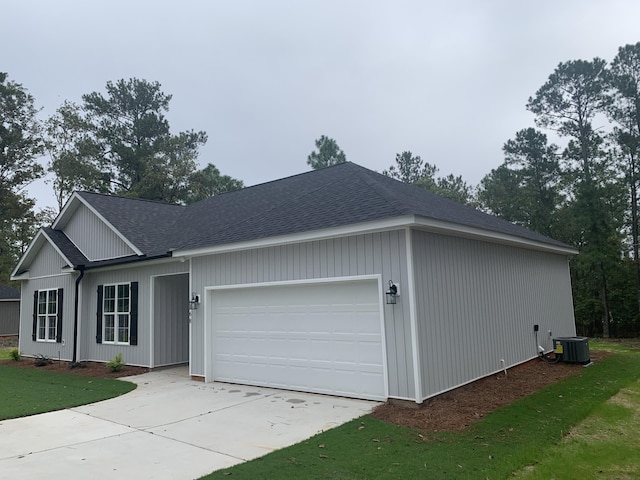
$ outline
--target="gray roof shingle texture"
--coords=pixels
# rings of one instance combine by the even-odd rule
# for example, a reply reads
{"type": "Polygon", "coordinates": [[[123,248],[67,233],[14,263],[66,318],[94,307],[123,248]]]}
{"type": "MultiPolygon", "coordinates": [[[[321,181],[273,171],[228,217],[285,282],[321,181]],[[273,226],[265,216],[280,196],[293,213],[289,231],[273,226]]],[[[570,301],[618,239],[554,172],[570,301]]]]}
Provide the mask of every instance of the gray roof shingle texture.
{"type": "Polygon", "coordinates": [[[182,249],[187,249],[219,245],[392,218],[404,215],[413,215],[496,232],[558,246],[567,247],[563,243],[429,192],[421,188],[400,182],[352,163],[338,165],[208,198],[188,208],[184,215],[179,218],[174,229],[179,235],[174,243],[182,249]]]}
{"type": "Polygon", "coordinates": [[[86,265],[89,261],[85,256],[71,241],[64,232],[47,227],[43,229],[45,234],[50,238],[65,256],[72,264],[69,266],[86,265]]]}
{"type": "Polygon", "coordinates": [[[19,290],[13,287],[8,286],[0,285],[0,300],[19,300],[21,295],[19,290]]]}
{"type": "MultiPolygon", "coordinates": [[[[410,215],[472,227],[561,247],[568,247],[560,242],[414,186],[400,182],[352,163],[346,163],[298,175],[211,197],[189,206],[184,206],[84,192],[78,193],[95,209],[149,258],[168,254],[171,250],[201,248],[349,225],[410,215]]],[[[83,256],[72,244],[60,249],[70,252],[69,260],[81,262],[83,256]]],[[[65,246],[64,233],[55,243],[65,246]]]]}

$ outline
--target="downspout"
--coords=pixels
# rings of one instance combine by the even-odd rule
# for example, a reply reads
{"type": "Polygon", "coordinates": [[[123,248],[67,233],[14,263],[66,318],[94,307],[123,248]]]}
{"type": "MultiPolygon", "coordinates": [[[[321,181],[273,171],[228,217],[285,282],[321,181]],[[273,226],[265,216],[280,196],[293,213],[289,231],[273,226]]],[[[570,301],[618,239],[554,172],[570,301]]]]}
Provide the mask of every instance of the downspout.
{"type": "Polygon", "coordinates": [[[84,276],[85,271],[84,269],[84,265],[80,265],[76,268],[80,273],[75,282],[74,317],[73,349],[73,357],[72,361],[71,368],[75,368],[77,365],[77,353],[78,327],[78,323],[79,295],[79,287],[80,283],[84,276]]]}

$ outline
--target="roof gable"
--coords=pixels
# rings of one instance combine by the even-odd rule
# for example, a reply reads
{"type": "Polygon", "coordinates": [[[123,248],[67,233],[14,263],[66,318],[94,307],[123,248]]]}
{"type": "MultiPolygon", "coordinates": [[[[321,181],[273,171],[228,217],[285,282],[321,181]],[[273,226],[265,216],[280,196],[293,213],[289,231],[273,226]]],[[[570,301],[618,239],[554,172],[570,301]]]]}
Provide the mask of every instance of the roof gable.
{"type": "Polygon", "coordinates": [[[97,215],[85,204],[82,204],[75,210],[74,214],[65,225],[64,230],[65,235],[71,240],[86,257],[92,261],[108,259],[141,254],[139,249],[134,250],[131,246],[131,242],[127,242],[119,232],[113,230],[114,228],[97,215]]]}
{"type": "Polygon", "coordinates": [[[78,195],[89,205],[128,242],[135,247],[136,253],[149,257],[164,255],[174,246],[172,243],[171,228],[179,217],[188,208],[182,205],[169,204],[160,202],[84,192],[79,192],[78,195]]]}
{"type": "MultiPolygon", "coordinates": [[[[66,236],[64,233],[48,227],[40,229],[19,261],[11,275],[13,279],[29,270],[34,262],[38,259],[40,252],[48,246],[55,256],[60,258],[63,264],[58,267],[67,266],[71,268],[89,261],[66,236]]],[[[60,269],[56,268],[55,272],[49,273],[59,273],[60,269]]]]}

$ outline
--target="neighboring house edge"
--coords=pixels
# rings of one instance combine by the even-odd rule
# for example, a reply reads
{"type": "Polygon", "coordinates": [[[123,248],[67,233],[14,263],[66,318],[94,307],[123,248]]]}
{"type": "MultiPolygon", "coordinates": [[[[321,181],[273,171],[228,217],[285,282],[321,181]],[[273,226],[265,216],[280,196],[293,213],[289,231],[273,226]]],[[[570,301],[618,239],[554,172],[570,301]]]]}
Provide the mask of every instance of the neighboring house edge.
{"type": "Polygon", "coordinates": [[[0,347],[9,346],[15,346],[15,342],[18,336],[20,319],[20,290],[11,286],[0,285],[0,347]]]}
{"type": "MultiPolygon", "coordinates": [[[[121,352],[126,363],[150,368],[186,363],[193,379],[239,383],[378,400],[393,398],[419,402],[537,356],[534,327],[557,336],[575,336],[568,258],[578,253],[574,248],[410,185],[402,184],[350,162],[212,197],[187,207],[84,192],[74,193],[52,226],[37,233],[11,275],[21,283],[20,349],[25,356],[41,354],[67,360],[106,362],[121,352]],[[386,301],[390,283],[399,289],[391,304],[386,301]]],[[[546,348],[552,339],[544,337],[540,340],[546,348]]]]}

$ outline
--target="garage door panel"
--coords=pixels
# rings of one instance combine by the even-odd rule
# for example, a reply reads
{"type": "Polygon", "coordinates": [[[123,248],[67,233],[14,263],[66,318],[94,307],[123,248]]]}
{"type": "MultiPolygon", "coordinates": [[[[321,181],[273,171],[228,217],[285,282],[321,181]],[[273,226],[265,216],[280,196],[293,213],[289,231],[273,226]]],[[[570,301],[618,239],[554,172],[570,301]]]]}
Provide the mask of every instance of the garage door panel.
{"type": "Polygon", "coordinates": [[[212,342],[211,369],[216,380],[373,399],[384,399],[386,391],[383,360],[381,327],[377,280],[332,283],[240,288],[214,292],[212,299],[212,342]]]}

